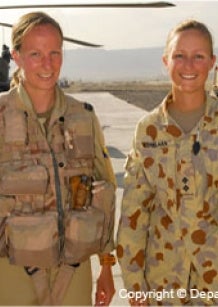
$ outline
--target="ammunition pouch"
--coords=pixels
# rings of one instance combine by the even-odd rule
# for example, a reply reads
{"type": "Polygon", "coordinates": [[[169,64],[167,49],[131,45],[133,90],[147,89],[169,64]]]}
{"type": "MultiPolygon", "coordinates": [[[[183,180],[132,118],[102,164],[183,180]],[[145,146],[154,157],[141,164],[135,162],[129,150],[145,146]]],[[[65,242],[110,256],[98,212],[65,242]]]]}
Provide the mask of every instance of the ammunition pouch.
{"type": "Polygon", "coordinates": [[[45,194],[47,189],[48,181],[48,175],[46,170],[43,166],[37,165],[22,165],[22,170],[20,165],[17,167],[12,167],[3,171],[3,175],[0,181],[0,194],[11,195],[32,194],[45,194]]]}
{"type": "Polygon", "coordinates": [[[72,210],[66,220],[65,229],[65,246],[63,255],[65,263],[72,263],[81,262],[88,259],[92,255],[103,251],[110,238],[111,230],[114,225],[110,225],[111,218],[114,213],[114,186],[110,183],[104,183],[100,191],[94,194],[92,198],[91,206],[87,207],[87,209],[76,210],[72,210]]]}
{"type": "Polygon", "coordinates": [[[65,239],[64,256],[64,261],[67,263],[74,263],[81,262],[88,259],[91,255],[95,253],[100,251],[101,247],[101,242],[103,230],[104,220],[104,213],[97,208],[91,206],[86,209],[82,210],[72,210],[71,214],[66,218],[65,239]]]}
{"type": "Polygon", "coordinates": [[[57,214],[53,212],[47,212],[40,214],[36,215],[16,216],[11,216],[7,219],[6,226],[6,237],[8,248],[9,255],[9,259],[10,263],[22,266],[34,266],[42,268],[48,268],[57,265],[59,261],[59,242],[57,224],[57,214]]]}

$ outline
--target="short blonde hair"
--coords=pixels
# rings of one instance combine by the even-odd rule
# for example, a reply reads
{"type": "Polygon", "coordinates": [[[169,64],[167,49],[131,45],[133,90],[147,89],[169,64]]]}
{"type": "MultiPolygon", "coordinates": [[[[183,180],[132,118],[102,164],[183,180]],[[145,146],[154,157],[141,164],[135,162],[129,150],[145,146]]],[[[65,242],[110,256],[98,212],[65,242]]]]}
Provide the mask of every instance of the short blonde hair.
{"type": "Polygon", "coordinates": [[[207,26],[203,23],[193,19],[189,19],[184,21],[183,21],[176,26],[176,27],[171,30],[167,38],[166,45],[164,51],[164,56],[166,56],[167,57],[169,53],[169,47],[171,42],[176,35],[184,31],[189,30],[196,30],[206,37],[210,46],[211,53],[211,57],[213,57],[214,53],[213,40],[212,35],[207,26]]]}

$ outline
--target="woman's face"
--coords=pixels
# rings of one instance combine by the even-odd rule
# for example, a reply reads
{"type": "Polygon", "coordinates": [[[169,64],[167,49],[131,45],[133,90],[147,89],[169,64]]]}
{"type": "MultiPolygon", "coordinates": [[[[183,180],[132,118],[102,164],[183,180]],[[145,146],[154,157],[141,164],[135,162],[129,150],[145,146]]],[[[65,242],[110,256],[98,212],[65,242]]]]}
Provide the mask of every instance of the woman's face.
{"type": "Polygon", "coordinates": [[[170,76],[172,83],[173,88],[183,92],[184,93],[190,93],[201,90],[204,90],[206,80],[209,72],[213,66],[215,61],[215,56],[211,56],[211,47],[207,37],[197,30],[190,29],[179,33],[173,38],[168,47],[168,55],[163,57],[163,61],[166,66],[170,76]]]}
{"type": "Polygon", "coordinates": [[[49,24],[42,25],[36,26],[32,29],[23,37],[21,47],[19,51],[13,51],[12,55],[16,63],[21,70],[22,80],[24,85],[27,90],[48,90],[53,89],[58,79],[62,63],[62,39],[60,34],[56,28],[49,24]]]}

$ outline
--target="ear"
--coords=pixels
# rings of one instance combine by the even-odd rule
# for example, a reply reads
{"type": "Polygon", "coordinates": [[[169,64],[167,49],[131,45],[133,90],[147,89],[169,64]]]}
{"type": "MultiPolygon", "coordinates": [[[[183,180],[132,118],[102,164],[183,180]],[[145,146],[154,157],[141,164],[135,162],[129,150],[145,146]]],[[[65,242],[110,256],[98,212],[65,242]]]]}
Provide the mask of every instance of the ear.
{"type": "Polygon", "coordinates": [[[162,57],[162,61],[166,68],[168,67],[168,60],[166,55],[165,55],[163,56],[162,57]]]}
{"type": "Polygon", "coordinates": [[[214,54],[211,62],[211,70],[213,68],[215,63],[216,63],[216,56],[214,54]]]}
{"type": "Polygon", "coordinates": [[[20,56],[19,51],[13,50],[11,52],[12,57],[14,61],[17,65],[19,68],[20,66],[20,56]]]}

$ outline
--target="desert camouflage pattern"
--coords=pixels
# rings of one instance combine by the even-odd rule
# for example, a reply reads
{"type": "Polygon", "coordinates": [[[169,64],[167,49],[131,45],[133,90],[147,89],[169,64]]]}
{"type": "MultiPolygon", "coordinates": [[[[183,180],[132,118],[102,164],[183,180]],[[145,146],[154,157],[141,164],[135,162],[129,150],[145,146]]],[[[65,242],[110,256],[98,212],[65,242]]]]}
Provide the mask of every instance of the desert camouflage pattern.
{"type": "MultiPolygon", "coordinates": [[[[84,261],[75,267],[68,265],[67,260],[72,261],[76,259],[69,259],[66,248],[60,254],[60,238],[68,235],[68,220],[73,213],[72,193],[69,182],[71,177],[84,175],[88,176],[92,175],[96,181],[103,181],[113,186],[113,197],[115,193],[115,180],[109,156],[106,154],[104,138],[97,118],[91,105],[77,101],[71,96],[64,94],[57,86],[55,105],[48,115],[38,117],[26,92],[22,85],[0,95],[0,257],[0,305],[4,306],[8,305],[12,306],[59,305],[91,305],[92,286],[91,267],[90,260],[84,261]],[[57,201],[60,205],[60,198],[63,211],[63,218],[61,217],[65,229],[61,229],[64,236],[60,236],[57,214],[57,201]],[[34,274],[29,276],[23,266],[29,265],[34,274]],[[41,267],[38,271],[33,272],[35,267],[41,267]]],[[[110,225],[108,222],[106,243],[102,248],[102,252],[110,252],[114,247],[113,235],[114,211],[114,198],[110,205],[110,225]]],[[[76,235],[73,229],[76,224],[69,229],[73,231],[74,237],[70,237],[71,241],[76,235]]],[[[72,245],[67,244],[73,252],[72,245]]],[[[80,254],[74,252],[75,256],[80,254]]],[[[100,233],[99,229],[95,232],[100,233]]]]}
{"type": "Polygon", "coordinates": [[[122,206],[122,210],[118,233],[118,240],[117,253],[123,276],[125,286],[128,291],[157,291],[183,289],[187,289],[187,295],[182,299],[176,296],[172,298],[166,298],[157,302],[153,297],[148,302],[152,305],[182,305],[186,304],[195,305],[218,305],[218,298],[191,298],[188,294],[188,289],[195,288],[206,293],[210,290],[214,293],[218,291],[218,141],[218,102],[210,97],[207,98],[205,114],[189,134],[185,134],[167,112],[167,104],[171,102],[170,93],[158,108],[141,119],[138,124],[135,132],[132,149],[127,159],[125,167],[125,185],[122,206]],[[195,155],[192,148],[199,132],[200,151],[195,155]]]}
{"type": "MultiPolygon", "coordinates": [[[[11,262],[21,265],[37,265],[38,261],[32,264],[34,257],[25,257],[30,260],[26,262],[20,253],[25,250],[24,243],[26,237],[26,247],[30,248],[31,254],[35,249],[38,259],[42,254],[42,261],[48,257],[46,263],[52,266],[56,259],[48,258],[55,254],[53,250],[57,243],[58,231],[51,231],[47,236],[45,233],[44,239],[50,236],[55,241],[47,244],[41,240],[37,240],[37,231],[43,230],[47,212],[57,212],[57,199],[60,198],[65,218],[71,213],[73,205],[69,182],[71,177],[84,175],[93,177],[96,181],[103,180],[115,186],[115,180],[109,156],[105,154],[105,147],[104,138],[100,128],[99,122],[91,105],[79,102],[64,93],[57,87],[56,92],[56,102],[48,121],[39,120],[30,100],[24,88],[20,86],[0,96],[0,215],[1,221],[8,217],[6,224],[6,238],[12,245],[10,249],[11,253],[11,262]],[[42,221],[42,226],[38,225],[29,237],[25,231],[25,217],[22,226],[20,220],[15,222],[14,216],[31,216],[34,221],[42,221]],[[56,184],[57,180],[54,169],[53,155],[55,156],[60,184],[60,196],[57,195],[56,184]],[[24,261],[16,263],[15,256],[24,261]],[[35,243],[30,244],[30,238],[35,238],[35,243]],[[47,249],[51,246],[51,250],[47,249]],[[13,230],[19,228],[20,230],[13,230]]],[[[107,239],[102,251],[111,251],[114,247],[113,237],[114,203],[114,198],[109,205],[111,209],[110,216],[111,220],[107,239]]],[[[100,234],[102,226],[95,231],[100,234]]],[[[112,194],[114,195],[114,188],[112,194]]]]}

